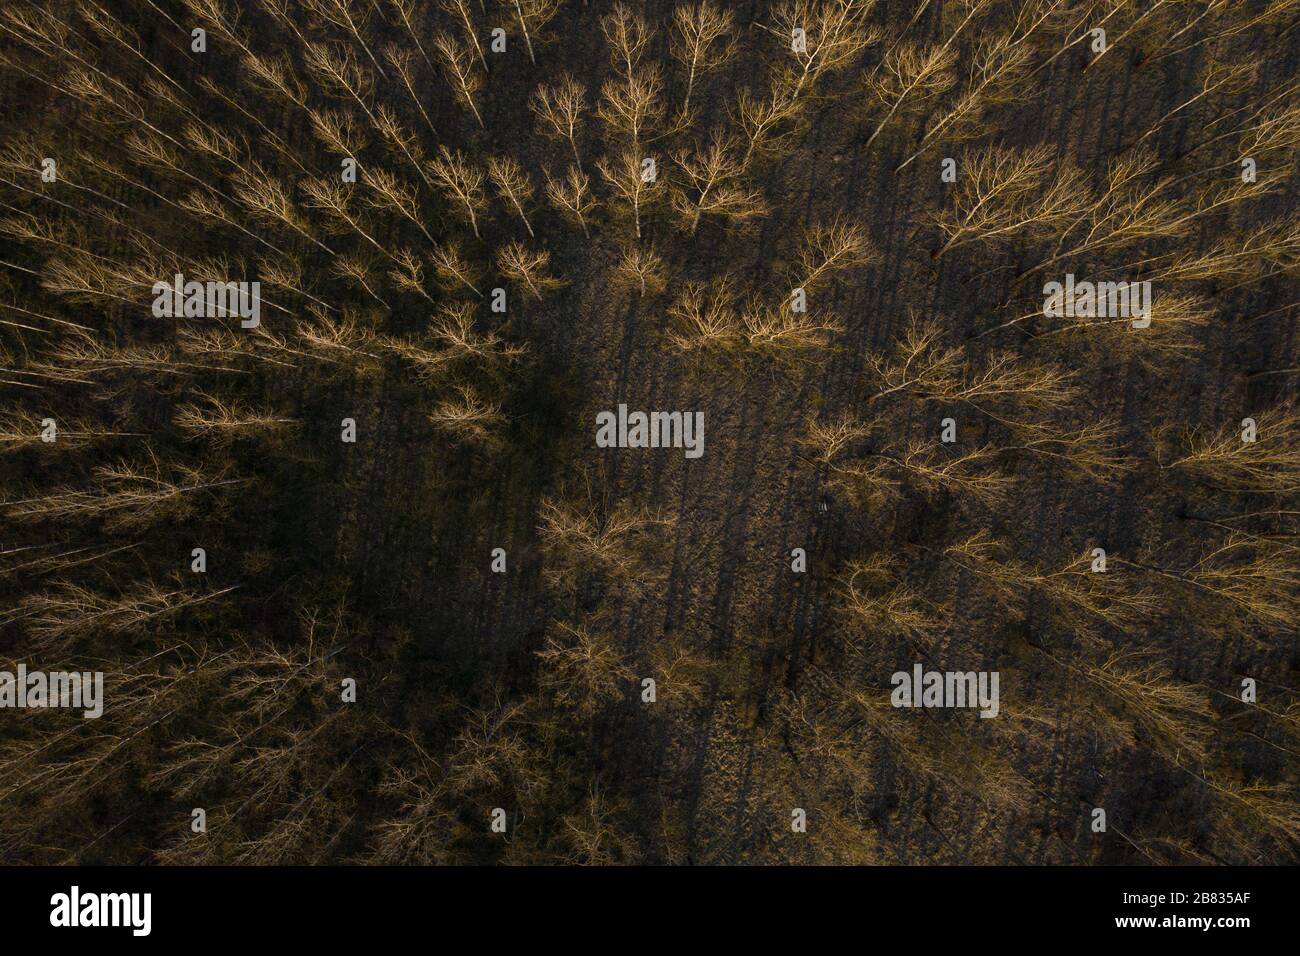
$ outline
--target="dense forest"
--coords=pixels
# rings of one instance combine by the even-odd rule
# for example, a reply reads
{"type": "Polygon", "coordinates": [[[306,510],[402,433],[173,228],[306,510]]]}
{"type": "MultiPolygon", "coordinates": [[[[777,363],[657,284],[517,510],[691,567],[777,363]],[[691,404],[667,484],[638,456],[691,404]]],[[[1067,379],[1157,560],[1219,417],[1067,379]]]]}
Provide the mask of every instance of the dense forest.
{"type": "Polygon", "coordinates": [[[0,15],[0,668],[104,674],[102,717],[65,707],[0,709],[0,863],[1281,864],[1300,856],[1300,538],[1300,295],[1300,2],[1296,0],[666,0],[7,0],[0,15]],[[997,716],[962,707],[897,707],[892,675],[914,669],[999,675],[997,716]],[[701,421],[698,447],[604,447],[596,422],[623,407],[701,421]],[[1075,302],[1082,282],[1149,288],[1148,299],[1075,302]],[[258,283],[256,315],[211,297],[230,283],[258,283]]]}

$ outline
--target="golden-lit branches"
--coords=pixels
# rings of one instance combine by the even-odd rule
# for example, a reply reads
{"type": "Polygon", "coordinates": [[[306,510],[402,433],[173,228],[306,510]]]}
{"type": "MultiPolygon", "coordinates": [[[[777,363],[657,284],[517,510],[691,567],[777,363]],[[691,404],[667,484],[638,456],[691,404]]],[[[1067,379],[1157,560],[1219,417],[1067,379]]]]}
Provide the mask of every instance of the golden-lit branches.
{"type": "Polygon", "coordinates": [[[473,43],[475,51],[486,73],[489,69],[488,62],[478,38],[478,29],[473,20],[468,0],[440,0],[440,6],[451,18],[457,21],[458,26],[463,28],[464,35],[473,43]]]}
{"type": "Polygon", "coordinates": [[[685,188],[674,192],[672,198],[673,208],[688,226],[691,234],[696,232],[703,216],[716,216],[732,224],[739,223],[763,215],[766,209],[760,192],[737,182],[742,170],[734,145],[721,131],[715,130],[707,144],[692,151],[680,150],[673,158],[684,179],[685,188]]]}
{"type": "Polygon", "coordinates": [[[664,533],[673,523],[646,510],[623,504],[605,507],[588,498],[585,503],[545,499],[540,506],[538,531],[548,557],[545,574],[550,585],[563,593],[573,594],[586,580],[606,582],[629,594],[646,593],[667,571],[659,561],[665,546],[664,533]]]}
{"type": "Polygon", "coordinates": [[[287,428],[296,423],[295,419],[280,417],[273,413],[256,410],[236,400],[228,400],[200,393],[197,401],[185,404],[177,409],[173,421],[182,432],[194,437],[210,439],[221,445],[237,438],[246,437],[274,439],[287,428]]]}
{"type": "Polygon", "coordinates": [[[875,5],[875,0],[784,0],[775,7],[772,16],[773,24],[765,28],[778,38],[784,49],[794,60],[792,96],[797,98],[808,88],[813,88],[823,74],[842,68],[853,62],[867,47],[879,41],[882,35],[878,28],[866,26],[865,19],[875,5]]]}
{"type": "Polygon", "coordinates": [[[707,285],[696,282],[688,282],[666,312],[673,322],[668,334],[669,339],[679,350],[730,350],[742,342],[742,331],[736,291],[729,277],[725,274],[707,285]]]}
{"type": "Polygon", "coordinates": [[[906,112],[916,110],[951,87],[955,81],[951,69],[956,60],[956,53],[951,47],[937,46],[922,49],[914,46],[900,46],[889,51],[878,68],[869,75],[868,88],[886,111],[864,143],[864,148],[873,142],[900,110],[906,112]]]}
{"type": "Polygon", "coordinates": [[[1050,147],[1037,147],[1021,151],[996,146],[979,151],[965,163],[962,175],[954,191],[953,206],[936,212],[934,220],[946,240],[932,255],[935,259],[957,246],[977,241],[1004,242],[1026,235],[1051,236],[1086,208],[1088,197],[1077,168],[1067,164],[1056,168],[1050,147]]]}
{"type": "Polygon", "coordinates": [[[479,444],[492,444],[496,439],[496,433],[503,425],[505,420],[498,403],[488,400],[466,385],[457,386],[455,395],[440,402],[429,415],[429,422],[459,440],[479,444]]]}
{"type": "Polygon", "coordinates": [[[458,100],[471,111],[480,127],[484,125],[483,120],[476,103],[476,98],[483,85],[482,77],[474,70],[474,53],[447,33],[439,33],[434,40],[434,48],[441,60],[446,78],[458,100]]]}
{"type": "Polygon", "coordinates": [[[530,236],[535,236],[524,209],[524,203],[530,201],[534,191],[533,185],[517,161],[508,156],[490,157],[488,163],[488,176],[497,190],[498,196],[512,207],[523,222],[530,236]]]}
{"type": "Polygon", "coordinates": [[[561,707],[573,709],[580,718],[589,719],[603,708],[615,703],[626,695],[634,675],[623,658],[613,636],[603,630],[557,622],[552,628],[545,647],[537,652],[543,671],[542,684],[561,707]]]}
{"type": "Polygon", "coordinates": [[[577,223],[582,230],[584,236],[589,237],[588,220],[596,204],[590,186],[590,178],[576,166],[570,166],[563,180],[552,179],[547,172],[546,177],[546,194],[551,203],[564,217],[577,223]]]}
{"type": "Polygon", "coordinates": [[[475,284],[481,274],[481,270],[474,266],[463,257],[458,247],[453,243],[446,243],[433,247],[431,258],[437,275],[444,288],[448,290],[463,286],[469,289],[477,295],[483,295],[475,284]]]}
{"type": "Polygon", "coordinates": [[[794,275],[794,287],[809,291],[838,271],[865,266],[877,260],[878,254],[860,225],[838,218],[826,223],[812,226],[806,231],[798,259],[797,269],[794,275]]]}
{"type": "Polygon", "coordinates": [[[664,108],[660,98],[661,82],[657,69],[648,69],[626,79],[618,79],[607,81],[602,88],[602,97],[597,107],[597,115],[614,133],[626,134],[633,150],[638,148],[647,126],[659,118],[664,108]]]}
{"type": "Polygon", "coordinates": [[[478,214],[486,207],[487,198],[483,188],[485,177],[482,171],[471,164],[459,150],[453,152],[444,145],[439,148],[439,155],[428,162],[428,169],[433,181],[452,201],[460,206],[469,222],[476,238],[480,238],[478,214]]]}
{"type": "Polygon", "coordinates": [[[1262,411],[1242,421],[1209,434],[1201,430],[1170,427],[1161,428],[1156,437],[1165,447],[1166,460],[1160,464],[1163,470],[1185,474],[1214,489],[1238,493],[1268,493],[1289,494],[1300,490],[1300,413],[1290,406],[1262,411]]]}
{"type": "Polygon", "coordinates": [[[735,38],[726,39],[732,31],[734,18],[729,10],[715,6],[710,0],[704,0],[693,5],[684,4],[674,9],[671,26],[674,34],[671,52],[686,72],[686,87],[679,112],[679,125],[687,125],[691,116],[691,97],[698,79],[719,69],[733,57],[737,48],[735,38]]]}
{"type": "Polygon", "coordinates": [[[511,242],[497,249],[497,265],[503,276],[520,286],[525,298],[538,300],[563,285],[564,281],[549,274],[550,253],[543,250],[530,250],[517,242],[511,242]]]}
{"type": "Polygon", "coordinates": [[[613,193],[624,205],[632,220],[636,237],[640,239],[642,235],[641,225],[643,217],[651,208],[660,195],[657,177],[652,177],[648,168],[634,150],[627,150],[610,163],[603,160],[597,162],[598,169],[613,193]]]}
{"type": "Polygon", "coordinates": [[[561,0],[502,0],[503,4],[512,9],[519,24],[531,63],[536,63],[533,43],[533,39],[558,12],[561,5],[561,0]]]}
{"type": "Polygon", "coordinates": [[[564,72],[554,85],[540,84],[529,98],[529,106],[536,116],[538,124],[545,135],[566,140],[570,145],[577,167],[581,172],[582,166],[577,143],[577,137],[583,125],[586,107],[584,87],[570,74],[564,72]]]}
{"type": "Polygon", "coordinates": [[[632,244],[624,252],[623,256],[613,268],[613,276],[616,283],[636,288],[642,297],[658,295],[664,288],[667,282],[667,266],[663,259],[652,247],[632,244]]]}

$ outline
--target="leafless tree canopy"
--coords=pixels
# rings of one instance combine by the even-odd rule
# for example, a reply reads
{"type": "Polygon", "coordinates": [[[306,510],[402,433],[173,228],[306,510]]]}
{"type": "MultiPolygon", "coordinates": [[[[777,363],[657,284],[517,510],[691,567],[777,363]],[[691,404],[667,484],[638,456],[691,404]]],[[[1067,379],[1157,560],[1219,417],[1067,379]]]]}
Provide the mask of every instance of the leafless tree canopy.
{"type": "Polygon", "coordinates": [[[914,0],[580,2],[576,0],[13,0],[0,8],[0,668],[104,673],[103,716],[62,708],[0,709],[0,862],[34,864],[584,863],[1288,863],[1300,856],[1295,638],[1300,600],[1300,355],[1297,350],[1300,4],[1293,0],[914,0]],[[997,716],[961,706],[897,706],[893,679],[914,669],[1001,676],[997,716]],[[1091,809],[1107,808],[1113,827],[1094,832],[1091,809]]]}

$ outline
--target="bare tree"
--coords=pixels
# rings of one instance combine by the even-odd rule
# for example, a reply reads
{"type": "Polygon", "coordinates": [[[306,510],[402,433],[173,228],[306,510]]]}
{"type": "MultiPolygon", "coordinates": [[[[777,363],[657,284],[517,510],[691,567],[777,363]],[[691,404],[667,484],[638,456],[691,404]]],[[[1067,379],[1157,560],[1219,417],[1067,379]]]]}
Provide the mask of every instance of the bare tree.
{"type": "Polygon", "coordinates": [[[652,652],[651,661],[657,683],[657,702],[663,703],[671,714],[675,711],[683,712],[683,717],[705,702],[718,669],[712,659],[704,653],[692,647],[686,636],[680,635],[656,645],[652,652]]]}
{"type": "Polygon", "coordinates": [[[485,178],[483,172],[470,164],[466,157],[458,150],[453,153],[443,144],[439,149],[439,156],[428,161],[428,168],[435,184],[446,192],[449,198],[462,207],[470,223],[476,238],[480,237],[477,213],[486,208],[487,200],[483,187],[485,178]]]}
{"type": "Polygon", "coordinates": [[[353,114],[330,109],[310,110],[310,118],[315,135],[330,149],[341,156],[354,157],[364,149],[368,142],[367,132],[357,123],[353,114]]]}
{"type": "Polygon", "coordinates": [[[481,272],[463,258],[455,243],[446,243],[434,247],[431,256],[436,273],[446,288],[454,288],[459,285],[463,285],[478,295],[483,295],[474,284],[481,272]]]}
{"type": "Polygon", "coordinates": [[[773,12],[773,25],[767,28],[794,58],[793,97],[798,98],[806,87],[814,87],[822,75],[849,64],[869,46],[879,41],[882,34],[877,28],[867,26],[864,21],[875,4],[875,0],[783,0],[773,12]]]}
{"type": "Polygon", "coordinates": [[[835,272],[867,265],[878,259],[878,254],[861,227],[841,218],[837,218],[828,223],[812,226],[806,231],[795,275],[795,288],[810,290],[835,272]]]}
{"type": "Polygon", "coordinates": [[[1057,655],[1045,652],[1053,661],[1082,678],[1087,686],[1101,691],[1104,704],[1090,709],[1096,719],[1098,732],[1120,746],[1134,747],[1140,741],[1175,762],[1204,760],[1210,731],[1209,721],[1212,715],[1203,693],[1196,687],[1173,680],[1165,667],[1150,659],[1150,653],[1142,650],[1108,651],[1104,659],[1096,662],[1089,660],[1074,664],[1057,655]]]}
{"type": "Polygon", "coordinates": [[[916,150],[895,168],[896,174],[918,158],[934,143],[943,142],[950,144],[978,136],[984,131],[981,118],[989,109],[1013,101],[1016,96],[1014,86],[1027,72],[1031,55],[1031,49],[1013,32],[979,40],[970,63],[966,87],[954,105],[938,119],[927,122],[925,132],[916,150]]]}
{"type": "Polygon", "coordinates": [[[624,804],[607,799],[598,786],[593,785],[579,810],[563,817],[564,829],[562,839],[573,848],[568,857],[568,862],[584,865],[607,865],[634,862],[638,859],[636,841],[619,827],[617,820],[625,811],[624,804]]]}
{"type": "MultiPolygon", "coordinates": [[[[1209,300],[1198,294],[1169,292],[1152,298],[1145,317],[1150,324],[1140,330],[1133,329],[1133,317],[1087,317],[1079,319],[1056,319],[1060,323],[1034,335],[1033,342],[1045,346],[1054,345],[1062,339],[1085,342],[1087,349],[1113,360],[1134,361],[1154,370],[1169,357],[1185,357],[1201,348],[1201,337],[1196,333],[1211,321],[1213,314],[1209,300]]],[[[998,328],[1018,324],[1017,319],[1004,323],[998,328]]],[[[1033,317],[1041,317],[1041,309],[1033,317]]]]}
{"type": "MultiPolygon", "coordinates": [[[[945,629],[948,608],[936,605],[915,589],[900,581],[895,563],[882,557],[851,562],[841,578],[842,611],[851,629],[850,645],[854,647],[862,634],[873,640],[882,633],[897,635],[920,647],[929,648],[945,629]]],[[[819,436],[817,423],[811,423],[811,440],[833,455],[832,449],[839,441],[843,433],[836,428],[827,429],[819,436]],[[823,443],[822,437],[830,437],[830,443],[823,443]]]]}
{"type": "Polygon", "coordinates": [[[391,64],[395,72],[402,81],[409,97],[416,106],[430,133],[436,136],[437,132],[416,91],[416,81],[411,65],[415,56],[408,50],[390,45],[385,48],[384,54],[391,64]]]}
{"type": "Polygon", "coordinates": [[[662,114],[662,103],[659,97],[661,85],[658,67],[644,69],[639,73],[627,79],[614,79],[606,82],[602,88],[602,98],[597,108],[597,115],[613,131],[626,134],[630,138],[633,151],[638,148],[645,128],[662,114]]]}
{"type": "Polygon", "coordinates": [[[293,204],[289,191],[271,174],[256,163],[251,163],[246,171],[236,174],[234,180],[234,194],[260,221],[285,226],[331,255],[336,254],[312,233],[310,225],[293,204]]]}
{"type": "Polygon", "coordinates": [[[799,105],[793,90],[793,83],[787,78],[779,77],[771,82],[766,95],[758,96],[746,87],[741,89],[734,112],[734,119],[745,137],[746,151],[741,161],[741,166],[747,170],[755,153],[759,151],[776,151],[788,137],[789,131],[778,133],[783,124],[797,115],[799,105]]]}
{"type": "Polygon", "coordinates": [[[582,166],[577,144],[577,136],[582,126],[585,107],[585,89],[571,74],[564,72],[554,86],[541,84],[530,97],[529,104],[545,134],[567,140],[570,144],[577,167],[581,172],[582,166]]]}
{"type": "MultiPolygon", "coordinates": [[[[851,457],[828,465],[830,483],[851,496],[875,506],[898,496],[906,484],[923,493],[947,493],[961,496],[987,506],[1004,501],[1014,488],[1015,480],[999,463],[1000,453],[996,447],[986,445],[959,451],[931,439],[883,439],[871,447],[855,450],[847,444],[851,457]]],[[[841,422],[852,434],[866,426],[856,422],[841,422]]],[[[828,435],[812,434],[809,441],[824,442],[828,435]]],[[[823,454],[830,452],[831,446],[823,445],[823,454]]]]}
{"type": "Polygon", "coordinates": [[[482,47],[479,41],[476,28],[471,16],[468,0],[440,0],[440,4],[445,12],[454,19],[458,19],[464,30],[465,35],[471,40],[485,72],[490,70],[482,47]]]}
{"type": "Polygon", "coordinates": [[[1069,164],[1054,169],[1050,148],[1041,146],[1021,151],[994,146],[979,152],[965,164],[962,175],[954,192],[953,208],[939,211],[933,218],[947,240],[931,254],[937,259],[956,246],[974,241],[1001,242],[1026,234],[1052,235],[1087,207],[1089,198],[1077,168],[1069,164]]]}
{"type": "Polygon", "coordinates": [[[428,66],[432,67],[432,63],[420,40],[420,36],[424,32],[422,25],[418,24],[419,10],[413,0],[390,0],[391,5],[402,21],[407,33],[415,44],[422,58],[428,66]]]}
{"type": "MultiPolygon", "coordinates": [[[[0,418],[0,454],[10,453],[45,444],[43,437],[45,415],[14,411],[0,418]]],[[[61,423],[58,430],[57,450],[78,449],[106,438],[123,437],[147,437],[142,433],[136,433],[106,430],[88,420],[68,420],[61,423]]]]}
{"type": "Polygon", "coordinates": [[[1155,155],[1145,151],[1133,151],[1111,160],[1104,186],[1099,192],[1088,191],[1082,206],[1061,228],[1056,253],[1026,270],[1025,274],[1032,274],[1064,258],[1103,248],[1119,246],[1161,235],[1175,236],[1185,233],[1186,226],[1179,222],[1180,208],[1178,203],[1163,194],[1168,180],[1152,184],[1146,180],[1158,165],[1155,155]],[[1066,243],[1074,231],[1086,226],[1080,237],[1071,245],[1066,243]]]}
{"type": "Polygon", "coordinates": [[[124,461],[94,468],[95,483],[89,491],[63,487],[35,497],[20,499],[9,497],[0,502],[0,507],[14,521],[36,521],[94,519],[102,520],[109,529],[142,527],[164,518],[174,518],[186,515],[200,492],[242,484],[249,480],[225,478],[222,474],[204,475],[198,469],[176,466],[173,478],[152,455],[147,464],[132,465],[124,461]]]}
{"type": "Polygon", "coordinates": [[[181,406],[175,413],[174,422],[182,431],[193,436],[211,438],[219,444],[225,444],[238,437],[246,436],[275,439],[290,426],[297,423],[296,419],[279,417],[269,412],[257,411],[236,400],[225,400],[205,394],[199,394],[203,404],[196,402],[181,406]]]}
{"type": "Polygon", "coordinates": [[[634,12],[621,0],[614,5],[611,12],[601,17],[600,23],[602,31],[610,48],[611,61],[617,69],[621,69],[625,83],[631,86],[642,57],[654,33],[641,15],[634,12]]]}
{"type": "Polygon", "coordinates": [[[633,244],[628,246],[619,262],[614,266],[613,273],[618,282],[637,287],[641,296],[656,295],[663,290],[667,282],[666,265],[661,257],[650,247],[633,244]]]}
{"type": "Polygon", "coordinates": [[[574,594],[587,583],[604,583],[617,588],[622,594],[634,596],[652,590],[665,573],[664,566],[658,562],[667,547],[666,534],[674,522],[650,511],[625,504],[610,504],[596,500],[588,487],[586,497],[569,502],[553,499],[544,499],[540,505],[538,530],[546,556],[544,576],[551,587],[564,594],[574,594]]]}
{"type": "Polygon", "coordinates": [[[331,264],[330,274],[336,277],[352,281],[384,309],[390,309],[389,304],[375,290],[371,283],[373,262],[364,257],[358,255],[338,256],[331,264]]]}
{"type": "Polygon", "coordinates": [[[1135,148],[1160,131],[1170,119],[1201,101],[1216,95],[1223,96],[1243,92],[1256,82],[1257,64],[1251,61],[1228,63],[1210,61],[1201,75],[1196,92],[1167,111],[1151,124],[1143,134],[1125,148],[1135,148]]]}
{"type": "Polygon", "coordinates": [[[689,225],[689,233],[695,234],[703,215],[715,215],[733,224],[764,215],[765,207],[758,190],[746,188],[736,182],[741,173],[741,167],[732,142],[719,130],[715,130],[706,146],[690,151],[682,149],[673,158],[686,180],[686,190],[673,192],[672,201],[673,208],[689,225]]]}
{"type": "Polygon", "coordinates": [[[429,301],[433,301],[425,287],[424,266],[419,257],[412,250],[402,249],[396,252],[396,264],[387,274],[387,277],[399,291],[414,293],[429,301]]]}
{"type": "Polygon", "coordinates": [[[803,312],[791,310],[788,301],[774,307],[758,296],[749,296],[741,310],[741,321],[746,341],[750,348],[781,360],[805,360],[810,352],[814,353],[826,350],[832,346],[834,336],[843,332],[844,328],[839,320],[830,316],[822,317],[816,312],[803,312]]]}
{"type": "Polygon", "coordinates": [[[595,206],[595,201],[591,193],[589,177],[575,166],[570,166],[564,180],[554,180],[546,173],[546,193],[551,202],[565,217],[577,222],[586,237],[590,237],[587,222],[588,217],[595,206]]]}
{"type": "Polygon", "coordinates": [[[728,351],[738,347],[743,341],[737,293],[729,276],[724,274],[707,285],[696,282],[688,282],[666,312],[674,323],[668,334],[669,339],[679,350],[690,351],[698,349],[728,351]]]}
{"type": "Polygon", "coordinates": [[[1287,494],[1300,490],[1300,448],[1295,437],[1300,427],[1300,412],[1285,406],[1256,413],[1248,422],[1233,424],[1209,435],[1197,429],[1166,427],[1157,431],[1156,437],[1169,460],[1160,462],[1162,470],[1184,473],[1213,488],[1236,493],[1287,494]]]}
{"type": "Polygon", "coordinates": [[[483,367],[490,367],[518,360],[527,351],[524,346],[508,344],[495,332],[480,333],[475,328],[475,307],[472,302],[440,306],[430,331],[431,338],[441,346],[450,360],[468,359],[483,367]]]}
{"type": "Polygon", "coordinates": [[[512,8],[519,22],[531,63],[536,63],[532,41],[532,35],[538,33],[558,12],[561,5],[560,0],[502,0],[503,4],[512,8]]]}
{"type": "Polygon", "coordinates": [[[517,242],[511,242],[497,249],[497,261],[498,267],[506,278],[521,285],[526,298],[540,299],[549,292],[563,285],[564,281],[547,274],[550,257],[549,251],[530,251],[517,242]]]}
{"type": "Polygon", "coordinates": [[[1179,575],[1197,588],[1227,603],[1235,610],[1229,616],[1244,613],[1259,623],[1286,631],[1292,629],[1300,609],[1300,565],[1297,561],[1295,548],[1284,542],[1231,533],[1225,541],[1204,553],[1195,565],[1179,575]]]}
{"type": "Polygon", "coordinates": [[[868,403],[903,394],[915,400],[963,405],[1009,432],[1013,440],[1005,445],[987,447],[985,458],[1001,455],[1030,455],[1042,462],[1098,481],[1117,478],[1129,465],[1119,452],[1118,425],[1106,419],[1089,420],[1073,428],[1060,417],[1078,402],[1080,391],[1072,376],[1058,368],[1006,352],[989,355],[973,361],[959,349],[940,345],[938,324],[913,321],[890,354],[870,353],[866,363],[879,389],[867,396],[868,403]]]}
{"type": "MultiPolygon", "coordinates": [[[[380,346],[373,331],[362,326],[355,309],[346,309],[337,319],[317,312],[310,321],[306,320],[295,323],[294,334],[309,350],[303,353],[323,362],[337,366],[359,376],[374,375],[383,366],[384,356],[374,349],[380,346]]],[[[280,347],[280,341],[271,333],[263,331],[261,337],[280,347]]]]}
{"type": "Polygon", "coordinates": [[[996,540],[984,529],[948,548],[944,553],[946,558],[984,583],[1009,607],[1023,615],[1028,612],[1032,597],[1043,597],[1063,616],[1068,626],[1079,632],[1089,628],[1089,618],[1119,628],[1132,628],[1149,619],[1161,609],[1160,597],[1137,577],[1117,569],[1100,574],[1093,570],[1094,559],[1088,550],[1054,571],[1044,571],[1011,556],[1006,542],[996,540]]]}
{"type": "Polygon", "coordinates": [[[537,653],[543,667],[542,682],[561,708],[574,710],[580,719],[591,719],[602,709],[616,703],[623,698],[635,675],[626,662],[613,636],[607,632],[584,625],[575,626],[561,621],[552,626],[545,647],[537,653]]]}
{"type": "MultiPolygon", "coordinates": [[[[1085,71],[1093,67],[1112,49],[1119,44],[1150,17],[1161,12],[1172,4],[1177,6],[1178,0],[1155,0],[1131,22],[1126,29],[1109,38],[1103,49],[1084,66],[1085,71]]],[[[1116,4],[1117,8],[1128,4],[1116,4]]]]}
{"type": "Polygon", "coordinates": [[[864,148],[872,143],[900,110],[915,110],[953,86],[954,78],[950,71],[956,60],[956,52],[949,46],[938,45],[923,49],[913,46],[902,46],[891,50],[867,81],[869,89],[887,110],[864,143],[864,148]]]}
{"type": "Polygon", "coordinates": [[[612,162],[598,161],[597,167],[615,195],[627,205],[633,221],[636,237],[641,239],[641,219],[661,193],[656,180],[649,179],[643,169],[641,159],[633,149],[625,151],[612,162]]]}
{"type": "MultiPolygon", "coordinates": [[[[1277,841],[1292,845],[1300,840],[1300,814],[1286,785],[1271,784],[1264,778],[1235,779],[1226,772],[1207,776],[1204,781],[1215,801],[1216,817],[1224,823],[1227,830],[1235,839],[1244,843],[1257,838],[1261,830],[1277,841]]],[[[1285,0],[1280,0],[1279,5],[1285,5],[1285,0]]]]}
{"type": "Polygon", "coordinates": [[[70,583],[63,583],[51,589],[36,592],[28,596],[23,605],[26,624],[40,646],[50,652],[67,649],[72,643],[99,634],[122,635],[138,633],[156,621],[191,607],[221,598],[238,588],[229,587],[204,593],[169,587],[150,581],[122,592],[111,594],[70,583]]]}
{"type": "Polygon", "coordinates": [[[733,28],[733,14],[725,8],[719,9],[709,0],[703,0],[693,6],[684,4],[673,9],[672,28],[676,36],[670,51],[687,72],[686,88],[679,114],[679,124],[688,124],[691,116],[690,101],[697,78],[719,70],[736,52],[735,38],[719,43],[733,28]]]}
{"type": "Polygon", "coordinates": [[[473,70],[473,53],[462,46],[447,33],[440,33],[435,37],[434,46],[443,62],[445,74],[458,99],[471,110],[480,127],[485,126],[474,99],[482,86],[482,78],[473,70]]]}
{"type": "Polygon", "coordinates": [[[353,12],[353,4],[348,0],[300,0],[303,6],[313,14],[341,29],[355,40],[364,51],[380,75],[386,79],[387,77],[366,41],[361,31],[361,20],[366,16],[356,17],[353,12]]]}
{"type": "Polygon", "coordinates": [[[1295,0],[1273,0],[1257,11],[1230,3],[1225,0],[1207,0],[1203,11],[1176,30],[1148,31],[1156,34],[1155,44],[1144,43],[1141,62],[1143,66],[1206,44],[1222,45],[1227,41],[1263,24],[1286,20],[1300,11],[1300,4],[1295,0]],[[1204,18],[1211,15],[1216,17],[1215,23],[1200,31],[1193,30],[1204,18]],[[1241,10],[1244,15],[1239,19],[1226,18],[1222,15],[1230,10],[1234,12],[1241,10]],[[1181,45],[1176,45],[1188,32],[1187,41],[1181,45]]]}
{"type": "Polygon", "coordinates": [[[395,176],[379,168],[365,167],[363,171],[363,179],[373,192],[367,199],[373,208],[385,209],[394,212],[416,226],[428,241],[432,244],[434,240],[424,223],[420,210],[418,192],[414,187],[404,184],[395,176]]]}
{"type": "Polygon", "coordinates": [[[500,410],[500,405],[484,398],[467,385],[457,386],[456,395],[439,403],[429,415],[429,419],[434,425],[460,439],[482,445],[491,445],[495,443],[495,432],[504,424],[504,417],[500,410]]]}
{"type": "Polygon", "coordinates": [[[409,136],[400,132],[395,120],[378,115],[370,102],[374,86],[373,77],[355,60],[350,47],[309,42],[303,39],[304,55],[309,71],[328,88],[344,92],[366,117],[372,128],[398,149],[409,166],[421,176],[424,176],[416,157],[411,150],[409,136]]]}
{"type": "Polygon", "coordinates": [[[519,215],[531,237],[534,233],[523,207],[523,203],[531,200],[534,191],[534,187],[517,161],[507,155],[488,158],[488,175],[497,189],[499,197],[511,204],[519,215]]]}
{"type": "Polygon", "coordinates": [[[395,257],[379,241],[351,208],[353,193],[342,184],[327,180],[303,180],[300,187],[306,199],[305,207],[323,211],[328,217],[336,231],[345,233],[349,230],[364,239],[370,246],[391,260],[395,257]]]}

